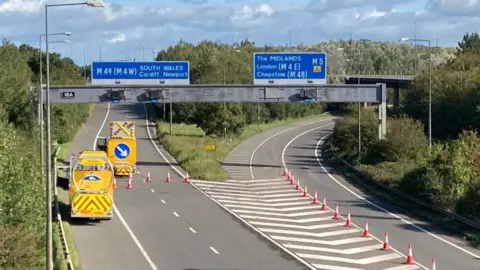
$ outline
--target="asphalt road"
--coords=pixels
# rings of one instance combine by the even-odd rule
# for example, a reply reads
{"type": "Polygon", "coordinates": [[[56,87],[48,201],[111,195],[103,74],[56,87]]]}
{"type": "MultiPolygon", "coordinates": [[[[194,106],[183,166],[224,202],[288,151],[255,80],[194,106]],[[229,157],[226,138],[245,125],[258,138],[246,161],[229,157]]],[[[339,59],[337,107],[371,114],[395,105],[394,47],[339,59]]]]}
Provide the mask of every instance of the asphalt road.
{"type": "Polygon", "coordinates": [[[91,148],[96,134],[102,123],[107,111],[109,112],[104,126],[99,135],[106,137],[108,133],[108,121],[126,120],[136,120],[137,150],[137,164],[141,172],[133,177],[133,189],[126,189],[127,179],[117,179],[118,188],[115,193],[115,204],[118,211],[110,221],[96,222],[92,225],[73,226],[75,241],[83,269],[145,269],[180,270],[195,269],[199,270],[228,269],[304,269],[297,261],[278,250],[271,248],[269,243],[243,226],[210,199],[179,177],[158,152],[149,138],[145,122],[143,105],[127,106],[116,104],[107,109],[107,104],[96,105],[94,114],[71,146],[70,152],[77,152],[85,148],[91,148]],[[152,183],[144,183],[147,172],[151,174],[152,183]],[[170,171],[172,182],[168,183],[163,182],[170,171]]]}
{"type": "Polygon", "coordinates": [[[346,182],[341,176],[334,174],[332,169],[323,167],[320,149],[322,145],[319,141],[334,129],[331,121],[327,120],[318,124],[300,125],[278,128],[253,137],[231,153],[226,162],[226,167],[231,173],[241,179],[256,179],[215,184],[202,182],[195,183],[202,189],[277,243],[281,243],[289,252],[315,269],[372,269],[430,269],[432,257],[435,257],[438,269],[479,269],[480,261],[477,257],[480,252],[467,247],[459,241],[443,235],[437,235],[432,225],[420,223],[405,216],[384,202],[367,196],[346,182]],[[320,203],[326,196],[329,207],[334,208],[337,203],[342,216],[351,211],[352,220],[355,226],[348,228],[344,227],[344,219],[332,220],[332,211],[321,211],[318,205],[311,205],[311,198],[302,198],[302,191],[297,190],[285,180],[274,180],[281,177],[282,155],[287,166],[301,182],[302,187],[306,185],[311,196],[317,190],[320,203]],[[404,265],[405,257],[408,253],[409,243],[413,248],[413,256],[418,265],[404,265]],[[388,251],[380,250],[385,232],[388,232],[389,242],[392,249],[388,251]],[[368,220],[369,232],[374,238],[361,238],[365,220],[368,220]],[[383,207],[383,211],[359,198],[366,198],[375,205],[383,207]],[[251,162],[253,166],[241,166],[251,162]]]}

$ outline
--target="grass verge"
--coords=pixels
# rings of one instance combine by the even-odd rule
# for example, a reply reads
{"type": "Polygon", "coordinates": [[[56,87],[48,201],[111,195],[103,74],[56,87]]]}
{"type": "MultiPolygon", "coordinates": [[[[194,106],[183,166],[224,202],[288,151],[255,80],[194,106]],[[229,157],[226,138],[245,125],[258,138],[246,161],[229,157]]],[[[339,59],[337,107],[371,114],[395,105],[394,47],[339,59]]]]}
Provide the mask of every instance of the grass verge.
{"type": "Polygon", "coordinates": [[[341,174],[349,182],[366,194],[376,196],[388,204],[394,213],[400,213],[430,224],[435,224],[435,227],[440,229],[444,234],[467,241],[472,246],[478,248],[480,245],[480,234],[477,229],[471,227],[443,214],[404,198],[401,196],[393,193],[379,185],[379,181],[364,172],[359,166],[355,166],[356,170],[347,166],[337,158],[333,149],[329,146],[321,153],[328,158],[326,162],[330,168],[335,168],[336,173],[341,174]]]}
{"type": "Polygon", "coordinates": [[[192,178],[208,180],[225,180],[229,177],[222,167],[222,162],[232,150],[242,142],[256,134],[276,127],[292,123],[297,121],[311,119],[318,119],[326,116],[329,114],[324,114],[300,118],[277,121],[265,124],[246,126],[243,133],[239,137],[227,139],[210,137],[205,135],[203,131],[193,125],[177,124],[173,124],[172,131],[172,135],[169,135],[169,123],[157,122],[157,134],[161,142],[165,148],[176,160],[181,167],[187,171],[192,178]],[[205,144],[213,144],[217,147],[215,151],[205,151],[205,144]]]}

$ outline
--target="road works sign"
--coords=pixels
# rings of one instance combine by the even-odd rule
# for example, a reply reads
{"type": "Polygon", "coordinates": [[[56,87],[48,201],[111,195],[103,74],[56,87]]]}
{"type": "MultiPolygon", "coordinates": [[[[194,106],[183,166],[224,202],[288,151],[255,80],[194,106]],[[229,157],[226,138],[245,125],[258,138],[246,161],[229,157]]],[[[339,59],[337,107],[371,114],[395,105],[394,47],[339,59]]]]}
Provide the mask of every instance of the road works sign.
{"type": "Polygon", "coordinates": [[[115,139],[120,139],[135,140],[136,135],[135,134],[135,121],[113,121],[111,122],[110,123],[110,138],[115,139]]]}
{"type": "Polygon", "coordinates": [[[115,157],[122,160],[128,157],[130,153],[130,148],[127,144],[123,143],[120,143],[115,146],[114,151],[115,157]]]}
{"type": "Polygon", "coordinates": [[[173,85],[186,85],[190,84],[189,69],[189,61],[154,61],[152,62],[93,62],[91,67],[92,85],[139,84],[153,85],[157,84],[160,85],[164,84],[173,85]]]}
{"type": "Polygon", "coordinates": [[[262,53],[254,53],[253,66],[253,73],[254,84],[327,84],[327,57],[325,52],[264,52],[262,53]]]}

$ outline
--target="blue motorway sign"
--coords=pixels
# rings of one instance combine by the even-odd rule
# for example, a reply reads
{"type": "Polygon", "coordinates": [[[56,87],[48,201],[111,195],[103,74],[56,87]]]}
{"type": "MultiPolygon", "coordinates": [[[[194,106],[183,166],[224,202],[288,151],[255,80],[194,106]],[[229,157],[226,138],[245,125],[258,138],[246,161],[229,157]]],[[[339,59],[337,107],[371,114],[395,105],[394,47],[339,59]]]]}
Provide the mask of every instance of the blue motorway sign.
{"type": "Polygon", "coordinates": [[[123,159],[127,158],[130,154],[130,149],[128,145],[124,143],[118,143],[114,149],[114,155],[119,159],[123,159]]]}
{"type": "Polygon", "coordinates": [[[268,84],[273,82],[275,84],[302,84],[306,83],[321,84],[326,84],[327,74],[327,57],[325,52],[263,52],[261,53],[254,53],[253,66],[254,80],[254,84],[268,84]]]}
{"type": "Polygon", "coordinates": [[[189,84],[189,61],[153,61],[151,62],[93,62],[91,68],[92,84],[143,84],[160,84],[160,81],[176,82],[180,84],[189,84]]]}
{"type": "Polygon", "coordinates": [[[101,180],[100,177],[99,177],[96,175],[88,175],[84,177],[83,180],[90,181],[97,181],[101,180]]]}

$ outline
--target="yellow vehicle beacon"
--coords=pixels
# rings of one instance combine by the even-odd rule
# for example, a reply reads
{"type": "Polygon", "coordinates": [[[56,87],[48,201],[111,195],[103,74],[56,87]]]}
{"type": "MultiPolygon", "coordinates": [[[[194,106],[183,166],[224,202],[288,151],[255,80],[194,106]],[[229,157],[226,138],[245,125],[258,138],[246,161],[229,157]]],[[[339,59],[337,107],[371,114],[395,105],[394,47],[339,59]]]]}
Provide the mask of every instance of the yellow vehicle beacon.
{"type": "Polygon", "coordinates": [[[132,173],[137,173],[137,168],[136,164],[137,160],[136,149],[135,121],[110,121],[109,137],[107,138],[99,137],[97,141],[97,145],[99,149],[105,151],[107,154],[108,158],[113,165],[114,169],[114,174],[117,176],[127,176],[132,173]]]}
{"type": "Polygon", "coordinates": [[[70,159],[69,199],[70,209],[70,214],[71,218],[110,219],[114,216],[112,211],[114,200],[113,190],[114,178],[113,166],[109,160],[105,152],[101,151],[94,151],[87,150],[80,152],[78,157],[72,156],[70,159]]]}

